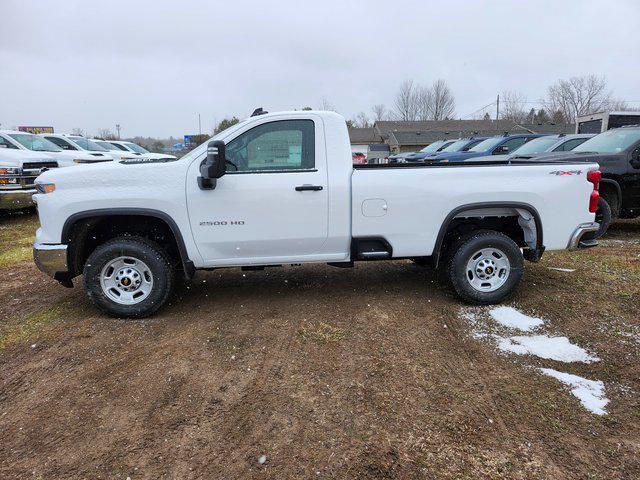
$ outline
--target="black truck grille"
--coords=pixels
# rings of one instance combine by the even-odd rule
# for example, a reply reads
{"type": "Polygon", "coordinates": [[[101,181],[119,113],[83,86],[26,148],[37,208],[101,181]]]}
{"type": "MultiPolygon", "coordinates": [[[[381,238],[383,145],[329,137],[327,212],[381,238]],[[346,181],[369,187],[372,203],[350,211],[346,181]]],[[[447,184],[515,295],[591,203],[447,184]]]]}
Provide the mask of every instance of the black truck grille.
{"type": "Polygon", "coordinates": [[[50,161],[52,162],[27,162],[23,164],[23,169],[26,170],[33,170],[47,168],[47,169],[52,168],[56,168],[58,167],[58,163],[54,161],[50,161]]]}

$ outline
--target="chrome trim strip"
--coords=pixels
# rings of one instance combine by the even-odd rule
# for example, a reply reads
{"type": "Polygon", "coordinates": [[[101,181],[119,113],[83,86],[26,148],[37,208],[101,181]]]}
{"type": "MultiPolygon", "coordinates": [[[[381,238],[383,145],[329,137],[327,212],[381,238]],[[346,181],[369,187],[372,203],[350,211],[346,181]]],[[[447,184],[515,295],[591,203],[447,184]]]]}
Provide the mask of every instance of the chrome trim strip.
{"type": "Polygon", "coordinates": [[[580,248],[580,241],[583,235],[589,232],[593,232],[599,230],[599,224],[596,222],[592,222],[588,223],[584,223],[578,226],[574,231],[569,241],[567,248],[569,250],[575,250],[580,248]]]}
{"type": "Polygon", "coordinates": [[[55,277],[56,273],[68,273],[67,254],[67,245],[61,244],[54,244],[54,245],[34,243],[33,248],[33,254],[35,263],[40,270],[51,277],[55,277]]]}

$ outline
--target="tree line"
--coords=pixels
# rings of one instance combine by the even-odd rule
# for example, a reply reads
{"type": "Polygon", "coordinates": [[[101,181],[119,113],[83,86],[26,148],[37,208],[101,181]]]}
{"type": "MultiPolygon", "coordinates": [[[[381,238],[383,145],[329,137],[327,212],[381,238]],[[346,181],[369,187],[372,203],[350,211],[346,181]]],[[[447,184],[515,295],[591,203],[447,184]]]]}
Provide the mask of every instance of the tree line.
{"type": "MultiPolygon", "coordinates": [[[[576,117],[602,111],[627,110],[638,110],[626,102],[616,98],[608,87],[606,77],[591,74],[558,80],[547,88],[544,97],[535,102],[529,102],[525,95],[516,91],[504,91],[499,95],[499,99],[468,116],[473,119],[493,119],[497,110],[500,119],[509,120],[519,123],[573,123],[576,117]]],[[[365,128],[380,120],[421,121],[428,120],[443,120],[455,118],[455,97],[445,80],[439,79],[429,86],[423,86],[411,80],[406,80],[401,83],[395,95],[392,108],[388,108],[383,104],[377,104],[372,107],[370,113],[360,112],[347,121],[350,126],[365,128]]]]}

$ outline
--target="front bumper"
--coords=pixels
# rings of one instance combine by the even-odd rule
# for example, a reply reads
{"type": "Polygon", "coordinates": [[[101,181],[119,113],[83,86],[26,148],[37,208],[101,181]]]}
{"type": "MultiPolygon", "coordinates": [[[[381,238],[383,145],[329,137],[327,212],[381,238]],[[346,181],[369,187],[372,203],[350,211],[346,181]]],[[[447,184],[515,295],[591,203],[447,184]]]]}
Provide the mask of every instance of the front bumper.
{"type": "Polygon", "coordinates": [[[52,245],[46,244],[42,244],[35,242],[33,248],[33,254],[35,263],[40,270],[51,277],[63,283],[69,280],[68,272],[67,251],[67,245],[61,244],[56,244],[52,245]]]}
{"type": "Polygon", "coordinates": [[[595,222],[580,224],[574,231],[569,241],[567,248],[569,250],[575,250],[581,248],[589,248],[594,247],[598,245],[597,241],[593,239],[589,240],[582,240],[583,236],[587,233],[597,231],[600,227],[599,223],[595,222]]]}
{"type": "Polygon", "coordinates": [[[34,189],[17,189],[13,190],[0,190],[0,210],[7,210],[18,209],[33,206],[35,203],[32,198],[33,193],[34,194],[38,192],[34,189]]]}

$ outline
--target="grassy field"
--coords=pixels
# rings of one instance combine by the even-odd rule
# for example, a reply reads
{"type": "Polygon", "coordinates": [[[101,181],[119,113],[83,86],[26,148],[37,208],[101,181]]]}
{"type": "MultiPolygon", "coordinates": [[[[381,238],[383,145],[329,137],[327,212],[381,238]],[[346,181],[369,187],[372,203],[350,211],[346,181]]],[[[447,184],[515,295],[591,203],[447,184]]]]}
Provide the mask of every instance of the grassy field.
{"type": "Polygon", "coordinates": [[[169,307],[151,319],[130,321],[102,317],[88,302],[78,278],[74,289],[66,289],[38,272],[30,258],[30,241],[38,222],[33,214],[0,218],[0,407],[0,478],[393,478],[640,479],[640,221],[617,222],[598,247],[587,251],[547,253],[539,264],[527,264],[521,288],[506,304],[538,326],[525,332],[498,321],[495,309],[465,306],[432,272],[405,261],[367,263],[347,271],[320,265],[247,272],[232,269],[198,273],[192,284],[182,287],[169,307]],[[549,348],[559,337],[587,360],[555,358],[549,348]],[[599,389],[607,401],[602,415],[592,412],[579,397],[599,389]],[[579,389],[544,373],[551,370],[592,382],[579,389]],[[533,338],[545,352],[521,351],[533,338]]]}

